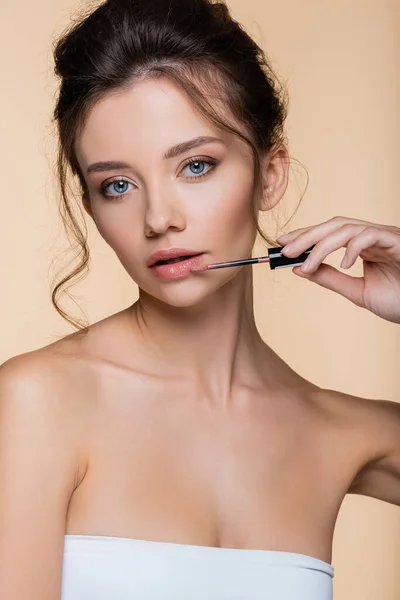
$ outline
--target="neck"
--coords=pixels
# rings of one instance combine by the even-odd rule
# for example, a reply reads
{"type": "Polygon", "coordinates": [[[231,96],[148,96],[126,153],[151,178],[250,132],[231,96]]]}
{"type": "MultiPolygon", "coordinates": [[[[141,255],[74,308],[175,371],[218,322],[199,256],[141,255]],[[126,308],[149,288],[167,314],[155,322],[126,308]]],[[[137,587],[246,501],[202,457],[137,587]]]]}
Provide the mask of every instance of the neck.
{"type": "Polygon", "coordinates": [[[238,390],[265,387],[265,377],[270,378],[271,386],[277,375],[277,367],[282,368],[283,362],[263,341],[255,325],[253,299],[253,278],[252,267],[242,269],[231,281],[202,302],[190,307],[175,307],[160,301],[140,290],[139,300],[129,309],[128,316],[139,337],[140,347],[150,355],[151,363],[160,375],[189,381],[200,394],[209,398],[211,402],[227,404],[238,390]]]}

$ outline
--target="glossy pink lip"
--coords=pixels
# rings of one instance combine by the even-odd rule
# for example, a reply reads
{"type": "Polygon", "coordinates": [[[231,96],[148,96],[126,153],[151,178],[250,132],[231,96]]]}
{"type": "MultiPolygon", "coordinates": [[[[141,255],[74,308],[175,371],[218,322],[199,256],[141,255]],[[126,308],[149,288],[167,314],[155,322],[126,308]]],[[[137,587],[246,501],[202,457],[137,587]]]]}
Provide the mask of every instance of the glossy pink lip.
{"type": "Polygon", "coordinates": [[[165,249],[156,251],[152,254],[147,262],[147,266],[151,267],[158,261],[171,259],[186,256],[190,256],[202,254],[202,252],[196,251],[180,248],[171,248],[169,249],[165,249]]]}
{"type": "Polygon", "coordinates": [[[204,254],[194,256],[186,260],[175,263],[166,264],[158,265],[154,265],[150,267],[153,272],[160,278],[165,280],[182,279],[188,277],[191,273],[191,269],[201,266],[204,254]]]}

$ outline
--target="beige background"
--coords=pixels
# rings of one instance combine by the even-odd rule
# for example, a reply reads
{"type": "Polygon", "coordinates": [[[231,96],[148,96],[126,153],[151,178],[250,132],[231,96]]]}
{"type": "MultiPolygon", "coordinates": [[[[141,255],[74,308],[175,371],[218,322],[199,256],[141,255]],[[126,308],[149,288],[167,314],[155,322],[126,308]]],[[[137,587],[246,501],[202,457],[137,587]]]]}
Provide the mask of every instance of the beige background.
{"type": "MultiPolygon", "coordinates": [[[[287,0],[281,3],[263,0],[227,0],[235,16],[267,51],[276,69],[289,86],[291,101],[287,127],[292,155],[306,166],[311,179],[304,201],[289,229],[319,223],[339,214],[375,222],[400,225],[399,144],[399,51],[400,6],[397,0],[287,0]]],[[[57,212],[53,180],[54,146],[50,122],[55,84],[52,74],[50,39],[64,27],[71,11],[80,5],[74,0],[40,0],[9,3],[1,0],[1,93],[0,98],[1,230],[0,245],[1,317],[0,364],[9,357],[41,347],[72,331],[51,307],[49,266],[57,252],[67,247],[57,212]]],[[[273,272],[261,265],[255,268],[257,321],[266,341],[295,369],[316,384],[365,397],[400,401],[400,328],[352,305],[348,300],[293,275],[289,269],[273,272]]],[[[372,499],[347,495],[338,518],[333,554],[335,600],[394,600],[400,597],[400,508],[372,499]]],[[[88,279],[70,290],[92,323],[126,307],[137,298],[137,288],[89,222],[93,265],[88,279]]],[[[305,172],[295,168],[292,172],[290,190],[273,216],[282,224],[292,213],[305,183],[305,172]]],[[[338,267],[344,250],[333,255],[326,261],[338,267]]],[[[63,304],[78,317],[83,315],[72,301],[63,304]]],[[[266,228],[274,236],[277,232],[273,220],[266,228]]],[[[359,260],[350,272],[361,276],[359,260]]]]}

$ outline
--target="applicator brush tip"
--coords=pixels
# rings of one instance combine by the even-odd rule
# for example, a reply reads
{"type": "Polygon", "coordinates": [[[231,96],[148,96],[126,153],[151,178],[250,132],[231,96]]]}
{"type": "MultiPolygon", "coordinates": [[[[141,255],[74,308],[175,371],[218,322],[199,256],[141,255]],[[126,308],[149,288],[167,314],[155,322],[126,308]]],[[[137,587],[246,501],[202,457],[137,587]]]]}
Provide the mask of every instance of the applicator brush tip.
{"type": "Polygon", "coordinates": [[[207,265],[193,265],[190,270],[193,271],[198,272],[202,272],[207,270],[208,269],[207,265]]]}

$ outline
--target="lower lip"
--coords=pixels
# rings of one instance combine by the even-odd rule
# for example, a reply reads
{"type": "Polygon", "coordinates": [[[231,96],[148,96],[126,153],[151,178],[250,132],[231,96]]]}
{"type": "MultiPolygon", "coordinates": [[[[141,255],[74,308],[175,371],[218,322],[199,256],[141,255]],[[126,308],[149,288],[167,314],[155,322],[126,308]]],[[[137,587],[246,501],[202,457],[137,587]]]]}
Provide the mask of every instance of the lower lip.
{"type": "Polygon", "coordinates": [[[199,255],[198,255],[180,262],[166,264],[160,265],[155,265],[150,267],[155,274],[162,279],[168,280],[177,279],[181,279],[187,277],[191,272],[191,268],[192,268],[201,264],[204,253],[199,255]]]}

